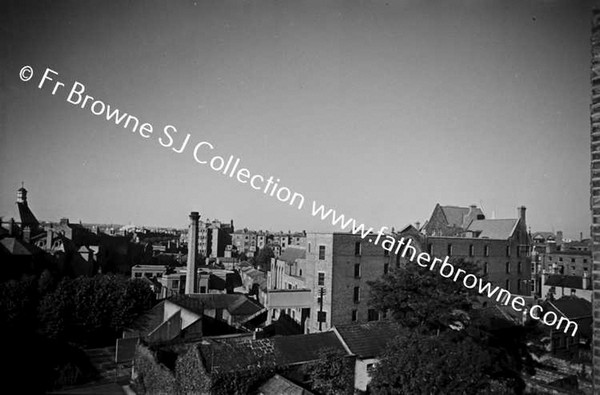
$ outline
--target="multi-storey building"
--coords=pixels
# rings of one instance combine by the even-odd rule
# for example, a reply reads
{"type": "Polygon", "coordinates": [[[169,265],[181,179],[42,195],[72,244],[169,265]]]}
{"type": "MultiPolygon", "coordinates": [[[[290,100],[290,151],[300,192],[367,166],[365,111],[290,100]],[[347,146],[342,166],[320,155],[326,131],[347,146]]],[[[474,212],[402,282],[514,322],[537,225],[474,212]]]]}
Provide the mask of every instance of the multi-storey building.
{"type": "Polygon", "coordinates": [[[282,313],[286,313],[304,327],[306,332],[325,331],[336,325],[373,321],[381,319],[382,314],[368,306],[369,292],[368,282],[379,278],[389,270],[391,264],[395,264],[396,260],[395,256],[379,246],[369,242],[358,235],[333,232],[335,233],[309,233],[306,237],[306,248],[288,247],[280,257],[272,259],[272,267],[268,274],[267,306],[272,320],[282,313]]]}
{"type": "Polygon", "coordinates": [[[518,207],[518,217],[513,219],[486,219],[482,211],[475,206],[466,207],[442,206],[437,204],[429,220],[423,227],[422,249],[433,256],[441,257],[446,256],[463,258],[476,264],[480,270],[479,274],[487,276],[489,281],[506,289],[511,293],[528,296],[534,288],[531,273],[530,250],[530,241],[526,226],[526,207],[518,207]]]}
{"type": "Polygon", "coordinates": [[[198,232],[198,253],[207,258],[225,257],[226,246],[231,244],[231,235],[234,230],[233,219],[229,223],[222,221],[215,220],[211,221],[200,222],[198,232]]]}

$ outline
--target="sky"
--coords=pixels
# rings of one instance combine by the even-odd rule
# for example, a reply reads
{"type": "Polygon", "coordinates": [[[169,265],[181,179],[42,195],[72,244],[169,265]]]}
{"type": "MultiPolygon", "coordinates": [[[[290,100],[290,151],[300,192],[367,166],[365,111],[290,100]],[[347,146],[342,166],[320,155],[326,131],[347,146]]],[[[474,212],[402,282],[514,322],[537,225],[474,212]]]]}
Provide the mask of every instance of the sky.
{"type": "Polygon", "coordinates": [[[23,181],[29,193],[29,205],[39,219],[53,221],[67,216],[71,221],[184,227],[190,211],[199,211],[202,219],[234,220],[236,228],[320,231],[339,229],[311,215],[311,203],[316,202],[374,228],[397,227],[427,220],[436,205],[481,206],[488,218],[517,218],[517,206],[527,206],[527,223],[531,230],[563,230],[566,237],[589,236],[590,125],[589,121],[591,1],[426,1],[239,1],[4,1],[0,7],[0,217],[17,217],[16,192],[23,181]],[[250,173],[281,180],[279,184],[305,196],[305,204],[300,210],[196,162],[192,147],[203,141],[210,142],[215,150],[201,149],[202,158],[233,155],[250,173]],[[149,139],[67,100],[75,80],[85,86],[85,94],[153,126],[149,139]],[[53,95],[54,80],[38,86],[47,67],[57,72],[52,79],[66,84],[53,95]],[[173,147],[163,147],[165,125],[175,126],[173,147]],[[26,65],[34,70],[30,81],[22,81],[19,72],[26,65]],[[189,145],[181,154],[173,151],[189,133],[189,145]]]}

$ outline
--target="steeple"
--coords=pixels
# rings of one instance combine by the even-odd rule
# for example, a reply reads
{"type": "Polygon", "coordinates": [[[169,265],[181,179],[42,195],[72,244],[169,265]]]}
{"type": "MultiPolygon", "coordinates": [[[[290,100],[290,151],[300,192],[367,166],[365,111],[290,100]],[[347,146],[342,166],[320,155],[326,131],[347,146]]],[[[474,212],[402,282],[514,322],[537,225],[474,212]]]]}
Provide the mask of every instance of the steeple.
{"type": "Polygon", "coordinates": [[[24,182],[21,182],[21,189],[20,187],[17,191],[17,203],[24,203],[26,206],[27,204],[27,191],[24,187],[24,182]]]}

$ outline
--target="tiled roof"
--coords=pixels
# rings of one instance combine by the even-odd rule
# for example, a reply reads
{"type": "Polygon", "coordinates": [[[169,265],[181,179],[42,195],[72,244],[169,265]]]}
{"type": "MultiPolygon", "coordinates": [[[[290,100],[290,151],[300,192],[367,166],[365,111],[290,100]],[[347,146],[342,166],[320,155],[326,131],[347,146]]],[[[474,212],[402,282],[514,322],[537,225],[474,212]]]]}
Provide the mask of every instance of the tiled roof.
{"type": "Polygon", "coordinates": [[[306,259],[306,248],[297,246],[291,245],[286,248],[286,250],[276,259],[284,261],[288,263],[294,263],[298,259],[306,259]]]}
{"type": "Polygon", "coordinates": [[[207,371],[211,373],[228,372],[249,369],[255,367],[269,366],[275,364],[275,359],[274,346],[271,338],[237,342],[215,341],[202,341],[198,346],[207,371]]]}
{"type": "MultiPolygon", "coordinates": [[[[549,286],[554,286],[568,288],[579,289],[583,289],[583,277],[578,276],[555,274],[550,274],[544,283],[544,285],[549,286]]],[[[591,285],[591,281],[588,281],[587,288],[585,289],[592,289],[591,285]]]]}
{"type": "Polygon", "coordinates": [[[574,319],[588,317],[592,317],[592,303],[584,299],[573,296],[565,296],[559,299],[547,302],[551,305],[565,316],[570,319],[574,319]]]}
{"type": "Polygon", "coordinates": [[[203,340],[198,346],[208,372],[222,372],[243,370],[253,367],[274,365],[283,366],[314,361],[319,358],[319,351],[325,348],[332,348],[348,354],[334,332],[319,333],[288,336],[280,336],[264,339],[255,339],[232,342],[225,340],[203,340]]]}
{"type": "Polygon", "coordinates": [[[482,220],[475,220],[468,226],[467,230],[480,233],[476,236],[480,238],[499,239],[508,239],[512,234],[518,222],[518,219],[486,219],[482,220]]]}
{"type": "Polygon", "coordinates": [[[380,356],[386,349],[386,344],[401,332],[395,324],[383,322],[374,322],[363,324],[352,324],[340,326],[336,326],[335,328],[352,353],[361,358],[370,358],[380,356]]]}

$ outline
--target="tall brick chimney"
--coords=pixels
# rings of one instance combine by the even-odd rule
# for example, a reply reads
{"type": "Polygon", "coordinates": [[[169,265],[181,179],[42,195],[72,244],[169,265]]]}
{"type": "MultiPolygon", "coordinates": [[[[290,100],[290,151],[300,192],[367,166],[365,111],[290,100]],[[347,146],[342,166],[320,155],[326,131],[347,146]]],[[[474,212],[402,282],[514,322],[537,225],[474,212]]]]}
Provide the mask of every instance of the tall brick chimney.
{"type": "Polygon", "coordinates": [[[190,220],[188,235],[188,250],[187,265],[186,282],[185,293],[190,294],[195,293],[196,273],[196,257],[198,246],[198,234],[199,220],[200,216],[198,212],[191,212],[189,216],[190,220]]]}

